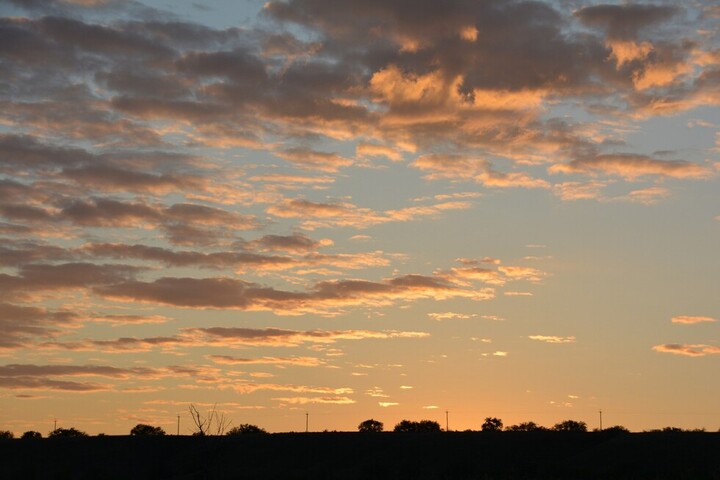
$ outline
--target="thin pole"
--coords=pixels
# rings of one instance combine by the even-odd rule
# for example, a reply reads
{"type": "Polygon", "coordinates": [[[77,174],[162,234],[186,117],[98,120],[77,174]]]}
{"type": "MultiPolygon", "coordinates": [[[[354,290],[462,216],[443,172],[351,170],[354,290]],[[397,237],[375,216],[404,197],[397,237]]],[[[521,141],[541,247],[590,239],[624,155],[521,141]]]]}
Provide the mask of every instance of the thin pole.
{"type": "Polygon", "coordinates": [[[57,419],[54,419],[54,430],[57,430],[57,419]]]}
{"type": "Polygon", "coordinates": [[[309,414],[310,413],[306,412],[306,428],[305,432],[308,433],[309,429],[309,414]]]}
{"type": "Polygon", "coordinates": [[[446,432],[449,432],[449,413],[446,409],[445,414],[446,412],[446,432]]]}
{"type": "Polygon", "coordinates": [[[180,415],[177,415],[177,434],[179,437],[180,431],[180,415]]]}
{"type": "Polygon", "coordinates": [[[602,421],[602,410],[599,410],[600,429],[601,432],[603,430],[602,421]]]}

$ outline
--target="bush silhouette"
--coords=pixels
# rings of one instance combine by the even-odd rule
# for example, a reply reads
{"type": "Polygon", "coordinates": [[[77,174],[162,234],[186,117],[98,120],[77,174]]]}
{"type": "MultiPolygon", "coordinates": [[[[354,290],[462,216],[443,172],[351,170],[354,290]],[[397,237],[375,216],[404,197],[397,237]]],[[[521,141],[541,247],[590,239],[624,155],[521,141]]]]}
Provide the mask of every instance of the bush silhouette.
{"type": "Polygon", "coordinates": [[[395,425],[393,432],[401,432],[405,433],[410,432],[440,432],[441,430],[440,424],[438,422],[427,420],[415,421],[403,420],[395,425]]]}
{"type": "Polygon", "coordinates": [[[267,434],[267,431],[262,428],[255,425],[249,424],[242,424],[227,430],[226,435],[232,436],[236,435],[255,434],[267,434]]]}
{"type": "Polygon", "coordinates": [[[166,435],[166,432],[160,427],[155,427],[150,425],[144,424],[138,424],[130,430],[130,435],[135,436],[157,436],[166,435]]]}
{"type": "Polygon", "coordinates": [[[482,432],[497,432],[502,431],[503,427],[503,423],[501,419],[493,417],[487,417],[481,428],[482,432]]]}
{"type": "Polygon", "coordinates": [[[358,425],[358,432],[382,432],[384,428],[384,424],[381,422],[373,419],[369,419],[362,422],[358,425]]]}
{"type": "Polygon", "coordinates": [[[83,437],[87,437],[88,435],[87,433],[73,428],[66,429],[62,428],[57,428],[49,433],[48,438],[62,438],[83,437]]]}
{"type": "Polygon", "coordinates": [[[43,435],[39,432],[35,431],[27,431],[22,434],[21,439],[41,439],[43,435]]]}
{"type": "Polygon", "coordinates": [[[518,431],[522,432],[541,431],[547,430],[546,428],[535,423],[531,421],[525,422],[515,425],[510,426],[505,429],[508,431],[518,431]]]}
{"type": "Polygon", "coordinates": [[[9,431],[0,431],[0,440],[5,439],[9,440],[14,438],[14,436],[13,432],[9,431]]]}
{"type": "Polygon", "coordinates": [[[566,432],[587,432],[587,426],[585,422],[571,420],[567,420],[554,425],[553,430],[557,431],[566,432]]]}
{"type": "Polygon", "coordinates": [[[602,430],[602,432],[617,433],[630,433],[630,431],[626,428],[624,426],[616,425],[602,430]]]}

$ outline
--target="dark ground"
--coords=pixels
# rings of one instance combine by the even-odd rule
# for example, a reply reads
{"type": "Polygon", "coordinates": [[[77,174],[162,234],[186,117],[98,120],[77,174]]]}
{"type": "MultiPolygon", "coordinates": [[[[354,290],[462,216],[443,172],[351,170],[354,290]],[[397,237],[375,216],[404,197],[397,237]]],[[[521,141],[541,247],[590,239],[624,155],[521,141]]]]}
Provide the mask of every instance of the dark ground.
{"type": "Polygon", "coordinates": [[[720,433],[689,432],[616,434],[596,433],[531,432],[471,433],[453,432],[418,434],[382,433],[378,434],[332,433],[249,435],[230,437],[128,437],[118,436],[31,440],[9,440],[0,442],[0,479],[284,479],[349,479],[413,479],[627,479],[720,480],[720,433]]]}

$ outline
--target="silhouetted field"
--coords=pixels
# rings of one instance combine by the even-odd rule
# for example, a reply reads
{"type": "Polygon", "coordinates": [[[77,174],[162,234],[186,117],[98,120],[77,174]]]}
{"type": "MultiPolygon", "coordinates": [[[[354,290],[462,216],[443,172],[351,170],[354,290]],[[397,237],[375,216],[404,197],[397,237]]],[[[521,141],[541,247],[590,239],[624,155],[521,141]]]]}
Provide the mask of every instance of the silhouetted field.
{"type": "Polygon", "coordinates": [[[627,479],[720,480],[720,433],[646,433],[624,434],[540,432],[464,433],[462,432],[420,434],[406,433],[296,433],[226,437],[129,437],[117,436],[31,440],[11,440],[0,442],[0,477],[8,479],[291,479],[413,479],[627,479]]]}

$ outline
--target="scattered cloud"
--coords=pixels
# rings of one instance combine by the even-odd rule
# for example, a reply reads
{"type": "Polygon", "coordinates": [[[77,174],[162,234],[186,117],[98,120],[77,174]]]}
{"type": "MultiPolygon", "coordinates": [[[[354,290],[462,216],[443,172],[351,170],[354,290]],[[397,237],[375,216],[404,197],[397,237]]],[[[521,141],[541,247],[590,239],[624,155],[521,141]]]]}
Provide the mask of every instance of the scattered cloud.
{"type": "Polygon", "coordinates": [[[439,321],[454,319],[469,319],[473,318],[477,316],[476,314],[466,314],[450,312],[446,312],[442,313],[428,313],[427,316],[434,320],[439,321]]]}
{"type": "Polygon", "coordinates": [[[661,344],[653,347],[653,350],[659,352],[693,357],[697,357],[709,355],[715,355],[720,354],[720,347],[701,344],[661,344]]]}
{"type": "Polygon", "coordinates": [[[717,319],[711,317],[705,316],[686,316],[678,316],[672,317],[672,323],[677,324],[689,324],[708,323],[712,323],[717,322],[717,319]]]}
{"type": "Polygon", "coordinates": [[[250,358],[243,358],[224,355],[209,355],[208,358],[215,363],[226,365],[283,365],[309,367],[321,366],[327,364],[324,360],[314,357],[272,357],[250,358]]]}
{"type": "Polygon", "coordinates": [[[324,396],[320,397],[273,397],[272,400],[285,404],[295,405],[318,404],[350,405],[356,403],[355,400],[345,396],[324,396]]]}
{"type": "Polygon", "coordinates": [[[561,343],[575,343],[576,339],[575,336],[564,336],[566,337],[558,336],[536,335],[532,335],[527,337],[533,340],[549,343],[554,343],[558,344],[561,343]]]}

